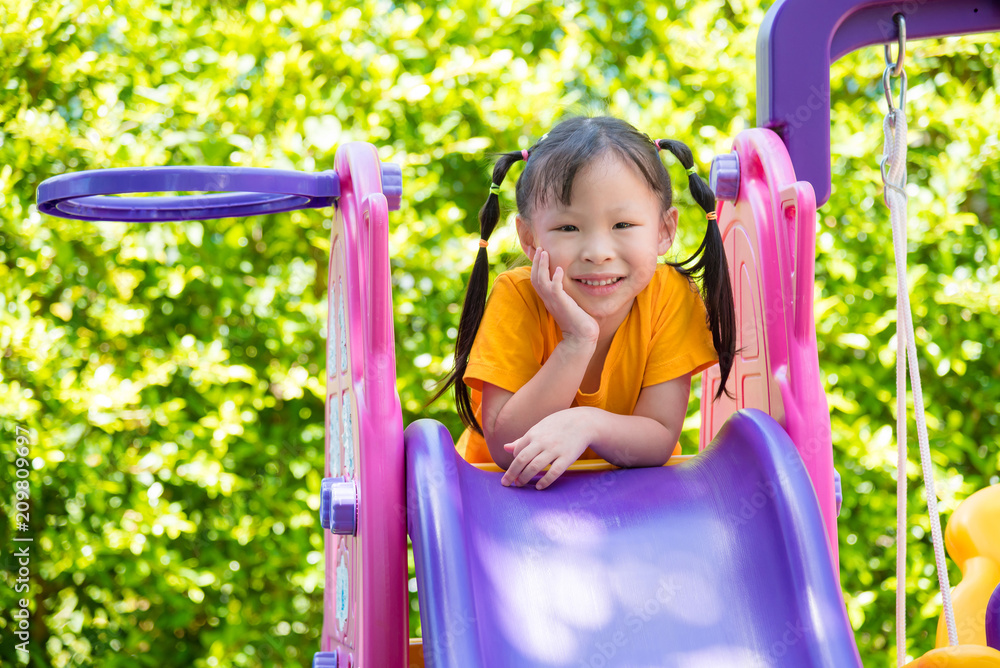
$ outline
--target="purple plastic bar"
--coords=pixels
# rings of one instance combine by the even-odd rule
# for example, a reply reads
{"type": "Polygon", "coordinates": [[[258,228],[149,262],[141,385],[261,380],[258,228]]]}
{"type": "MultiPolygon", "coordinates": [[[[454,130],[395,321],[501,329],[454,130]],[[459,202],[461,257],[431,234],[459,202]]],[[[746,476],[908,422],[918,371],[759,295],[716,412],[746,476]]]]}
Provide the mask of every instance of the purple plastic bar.
{"type": "Polygon", "coordinates": [[[1000,0],[807,0],[779,0],[769,10],[758,34],[757,49],[757,125],[773,130],[781,136],[791,157],[796,177],[812,183],[818,206],[828,201],[831,191],[830,120],[830,65],[844,55],[860,48],[878,44],[895,43],[898,33],[893,17],[898,13],[905,17],[907,41],[952,35],[1000,31],[1000,0]]]}
{"type": "MultiPolygon", "coordinates": [[[[331,206],[340,195],[340,179],[335,171],[311,173],[263,168],[187,166],[91,170],[61,175],[48,179],[38,187],[38,210],[46,214],[81,220],[133,222],[160,222],[241,217],[331,206]],[[119,197],[114,195],[133,193],[175,191],[206,192],[211,194],[193,196],[119,197]]],[[[390,210],[399,209],[402,193],[402,178],[399,166],[391,163],[381,163],[382,188],[390,210]]]]}
{"type": "Polygon", "coordinates": [[[597,472],[568,472],[545,491],[501,486],[499,473],[481,471],[460,458],[444,425],[424,418],[409,425],[405,431],[408,525],[413,547],[426,663],[437,668],[522,668],[526,666],[787,666],[819,668],[861,668],[854,635],[827,548],[827,540],[813,488],[793,443],[779,424],[759,410],[734,413],[710,447],[694,459],[676,466],[597,472]]]}

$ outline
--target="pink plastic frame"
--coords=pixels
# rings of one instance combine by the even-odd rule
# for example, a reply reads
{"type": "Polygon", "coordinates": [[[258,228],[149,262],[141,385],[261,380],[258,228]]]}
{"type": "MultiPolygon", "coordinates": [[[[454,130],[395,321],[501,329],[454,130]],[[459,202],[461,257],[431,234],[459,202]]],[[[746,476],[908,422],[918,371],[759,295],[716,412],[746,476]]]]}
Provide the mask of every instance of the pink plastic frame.
{"type": "Polygon", "coordinates": [[[739,199],[719,204],[717,214],[731,274],[739,329],[737,341],[738,354],[727,386],[736,398],[711,402],[720,380],[717,366],[704,372],[700,448],[704,448],[735,409],[759,408],[781,423],[797,447],[817,493],[835,570],[839,571],[832,443],[829,412],[819,370],[813,310],[816,217],[816,199],[810,183],[796,180],[786,147],[774,132],[764,129],[749,129],[736,136],[733,149],[740,159],[739,199]]]}
{"type": "Polygon", "coordinates": [[[388,243],[388,203],[382,192],[381,165],[374,146],[356,141],[339,147],[334,164],[342,185],[331,234],[328,302],[326,428],[326,477],[342,476],[355,482],[358,496],[357,530],[354,536],[325,535],[326,579],[321,650],[338,653],[338,666],[406,666],[408,635],[407,557],[405,517],[402,414],[396,388],[393,324],[388,243]]]}

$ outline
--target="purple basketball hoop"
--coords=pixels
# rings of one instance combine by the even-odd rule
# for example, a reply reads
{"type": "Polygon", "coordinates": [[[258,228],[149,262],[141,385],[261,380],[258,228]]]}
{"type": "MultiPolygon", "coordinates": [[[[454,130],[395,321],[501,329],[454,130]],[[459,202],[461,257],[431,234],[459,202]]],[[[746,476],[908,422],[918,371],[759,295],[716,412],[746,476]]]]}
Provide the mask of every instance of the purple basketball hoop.
{"type": "MultiPolygon", "coordinates": [[[[311,173],[261,168],[191,166],[91,170],[57,176],[46,180],[38,187],[38,208],[41,213],[80,220],[138,222],[159,222],[240,217],[331,206],[340,194],[339,176],[333,171],[311,173]],[[118,197],[122,194],[172,191],[199,192],[208,194],[185,196],[118,197]]],[[[382,172],[399,173],[398,166],[385,164],[382,172]]]]}
{"type": "Polygon", "coordinates": [[[163,167],[93,170],[57,176],[44,181],[38,188],[38,209],[43,213],[73,219],[135,222],[160,222],[248,216],[330,206],[340,194],[339,177],[334,171],[313,174],[286,170],[234,167],[163,167]],[[208,193],[203,195],[152,197],[118,197],[121,193],[186,191],[208,193]]]}

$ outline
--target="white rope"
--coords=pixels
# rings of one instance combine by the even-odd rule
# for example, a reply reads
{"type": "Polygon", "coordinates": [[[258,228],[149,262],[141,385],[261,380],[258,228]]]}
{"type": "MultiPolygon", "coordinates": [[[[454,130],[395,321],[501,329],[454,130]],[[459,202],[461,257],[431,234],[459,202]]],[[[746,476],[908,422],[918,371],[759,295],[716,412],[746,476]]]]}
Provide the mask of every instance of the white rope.
{"type": "Polygon", "coordinates": [[[907,281],[906,256],[907,197],[904,189],[907,181],[906,161],[907,153],[907,122],[904,109],[896,108],[887,113],[884,124],[885,145],[884,156],[889,168],[885,178],[885,198],[890,211],[897,276],[897,529],[896,535],[897,553],[896,639],[897,643],[897,666],[904,665],[906,656],[905,617],[907,502],[906,368],[908,363],[913,394],[921,462],[937,571],[950,645],[958,644],[949,580],[943,545],[924,410],[907,281]]]}
{"type": "MultiPolygon", "coordinates": [[[[907,435],[906,384],[906,358],[907,344],[906,329],[899,327],[899,320],[904,312],[903,296],[905,292],[898,285],[900,254],[897,248],[895,252],[897,267],[897,287],[896,310],[897,316],[896,385],[897,407],[897,520],[896,543],[897,547],[896,564],[896,627],[897,667],[906,664],[906,607],[907,557],[907,435]]],[[[902,246],[906,248],[906,234],[905,213],[902,229],[897,236],[896,213],[888,197],[889,189],[886,185],[886,203],[890,209],[894,242],[900,235],[902,246]]],[[[890,151],[893,143],[888,114],[884,123],[886,160],[891,159],[890,151]]],[[[905,158],[902,162],[905,173],[905,158]]],[[[905,265],[905,254],[901,262],[905,265]]],[[[907,200],[903,197],[904,206],[907,200]]]]}

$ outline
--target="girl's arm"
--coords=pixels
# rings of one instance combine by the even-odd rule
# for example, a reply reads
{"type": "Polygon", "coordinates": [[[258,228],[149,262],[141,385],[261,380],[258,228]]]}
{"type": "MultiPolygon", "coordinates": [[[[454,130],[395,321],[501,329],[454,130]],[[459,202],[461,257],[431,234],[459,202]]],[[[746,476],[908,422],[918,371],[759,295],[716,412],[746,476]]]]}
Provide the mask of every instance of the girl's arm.
{"type": "Polygon", "coordinates": [[[576,407],[561,411],[543,419],[523,436],[504,447],[513,457],[502,480],[503,484],[523,486],[547,466],[548,471],[536,485],[536,489],[544,489],[560,476],[588,447],[592,447],[600,456],[613,464],[624,467],[659,466],[669,459],[679,438],[689,399],[691,376],[687,375],[645,388],[641,392],[633,415],[625,416],[592,407],[576,407]]]}
{"type": "Polygon", "coordinates": [[[585,312],[563,289],[563,269],[559,266],[550,274],[550,258],[545,250],[526,247],[526,251],[532,260],[531,277],[532,286],[562,330],[563,338],[536,374],[514,394],[487,383],[483,383],[483,432],[491,456],[498,465],[506,469],[514,459],[503,446],[521,437],[541,420],[571,406],[595,351],[601,329],[595,319],[585,312]]]}
{"type": "Polygon", "coordinates": [[[601,415],[594,418],[595,424],[591,447],[604,459],[615,465],[623,467],[658,466],[664,465],[673,453],[682,429],[688,406],[691,389],[691,375],[687,374],[675,379],[644,388],[641,392],[633,416],[624,416],[600,410],[601,415]]]}
{"type": "Polygon", "coordinates": [[[558,344],[549,358],[537,373],[514,394],[489,383],[483,382],[482,411],[484,437],[493,460],[503,469],[509,468],[514,456],[504,449],[504,445],[518,439],[543,419],[570,406],[574,400],[596,346],[596,342],[591,343],[564,340],[558,344]]]}

